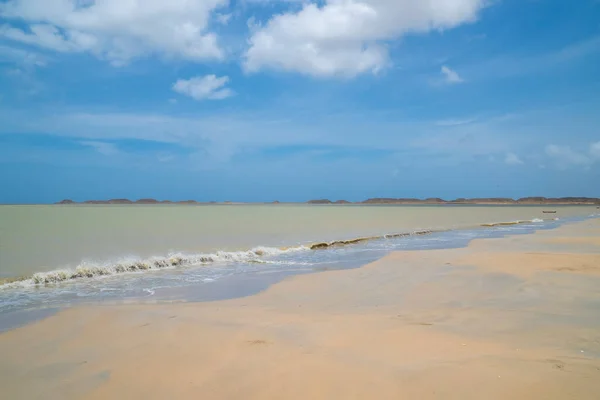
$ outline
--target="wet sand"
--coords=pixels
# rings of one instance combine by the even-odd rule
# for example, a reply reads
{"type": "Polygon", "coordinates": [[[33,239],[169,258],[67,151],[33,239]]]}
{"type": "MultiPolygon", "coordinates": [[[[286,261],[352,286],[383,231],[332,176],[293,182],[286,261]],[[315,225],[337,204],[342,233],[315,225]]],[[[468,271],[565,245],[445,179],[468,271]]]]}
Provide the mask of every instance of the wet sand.
{"type": "Polygon", "coordinates": [[[600,392],[600,222],[596,219],[530,235],[473,241],[468,248],[394,253],[363,268],[296,276],[276,284],[256,296],[208,303],[156,304],[73,308],[26,326],[0,334],[0,385],[4,399],[102,399],[113,398],[144,399],[328,399],[335,398],[374,399],[597,399],[600,392]]]}

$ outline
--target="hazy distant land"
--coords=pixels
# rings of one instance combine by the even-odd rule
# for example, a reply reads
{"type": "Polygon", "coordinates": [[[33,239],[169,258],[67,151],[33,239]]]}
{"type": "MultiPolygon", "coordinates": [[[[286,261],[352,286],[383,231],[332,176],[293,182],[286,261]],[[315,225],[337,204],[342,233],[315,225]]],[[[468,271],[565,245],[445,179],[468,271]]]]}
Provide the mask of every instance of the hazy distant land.
{"type": "MultiPolygon", "coordinates": [[[[420,205],[420,204],[443,205],[461,204],[482,205],[573,205],[600,205],[600,198],[580,197],[562,197],[558,198],[536,197],[526,197],[517,199],[507,198],[460,198],[452,200],[447,200],[440,198],[429,198],[425,199],[409,198],[372,198],[359,202],[352,202],[345,200],[340,200],[334,201],[327,199],[322,199],[310,200],[305,204],[322,205],[368,204],[370,205],[387,204],[420,205]]],[[[191,205],[198,204],[249,204],[242,202],[233,202],[229,201],[221,202],[200,202],[193,200],[178,201],[162,200],[163,201],[150,198],[138,199],[140,200],[120,199],[98,200],[88,200],[81,202],[76,202],[70,199],[66,199],[56,203],[61,205],[80,204],[142,204],[146,205],[153,204],[187,204],[191,205]]],[[[277,200],[272,202],[262,204],[283,204],[277,200]]]]}

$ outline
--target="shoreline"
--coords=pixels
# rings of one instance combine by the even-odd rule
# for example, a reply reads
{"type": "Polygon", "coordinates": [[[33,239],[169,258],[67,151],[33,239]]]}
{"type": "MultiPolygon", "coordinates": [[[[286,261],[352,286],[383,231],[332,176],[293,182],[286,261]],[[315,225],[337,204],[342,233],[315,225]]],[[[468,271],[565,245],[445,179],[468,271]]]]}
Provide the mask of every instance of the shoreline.
{"type": "Polygon", "coordinates": [[[249,297],[214,302],[75,307],[29,325],[0,334],[0,349],[6,356],[0,363],[0,382],[8,396],[30,398],[42,393],[55,393],[57,398],[164,398],[167,394],[172,398],[290,398],[453,398],[595,398],[600,388],[600,344],[597,340],[600,323],[596,317],[600,296],[597,289],[600,278],[600,220],[592,219],[535,233],[494,239],[474,239],[467,248],[397,252],[357,269],[329,271],[291,277],[249,297]]]}
{"type": "MultiPolygon", "coordinates": [[[[8,277],[0,278],[0,290],[32,289],[36,287],[47,288],[64,283],[69,284],[94,280],[100,278],[122,275],[125,279],[144,272],[173,271],[197,268],[203,266],[218,265],[219,262],[227,262],[228,257],[238,258],[244,255],[245,262],[261,262],[262,257],[275,254],[301,251],[310,252],[329,250],[363,244],[374,241],[409,238],[447,232],[474,231],[485,229],[531,224],[536,223],[557,221],[559,218],[545,218],[547,219],[518,220],[507,222],[483,223],[471,226],[458,227],[451,229],[423,230],[401,233],[390,233],[374,236],[367,236],[351,239],[340,239],[323,242],[317,242],[289,247],[272,248],[259,246],[248,250],[185,255],[183,253],[164,257],[153,257],[149,259],[135,259],[117,264],[105,266],[83,265],[74,269],[66,268],[38,272],[28,276],[8,277]]],[[[229,260],[228,264],[235,265],[239,260],[229,260]]],[[[534,230],[554,228],[541,226],[534,230]]],[[[310,273],[313,269],[308,269],[300,273],[310,273]]],[[[463,246],[469,246],[468,242],[463,246]]],[[[347,269],[344,267],[336,269],[347,269]]],[[[567,220],[567,224],[572,223],[567,220]]]]}
{"type": "Polygon", "coordinates": [[[152,271],[191,267],[199,264],[206,265],[222,261],[221,258],[246,253],[249,261],[253,262],[270,253],[288,252],[297,250],[316,251],[355,245],[378,240],[420,236],[449,231],[461,231],[519,225],[541,222],[548,222],[558,220],[554,214],[543,214],[546,218],[536,218],[529,220],[522,220],[491,222],[482,222],[476,225],[462,226],[444,229],[436,228],[426,228],[408,232],[390,232],[377,235],[363,236],[352,238],[342,238],[278,247],[277,248],[259,245],[249,249],[226,250],[216,250],[212,252],[186,255],[183,251],[166,256],[155,256],[145,259],[133,259],[129,262],[115,265],[116,270],[113,272],[106,270],[101,266],[79,264],[76,268],[58,268],[51,270],[34,272],[32,275],[0,277],[0,291],[3,287],[12,288],[25,283],[29,286],[48,285],[76,280],[91,279],[98,277],[147,271],[152,271]]]}
{"type": "MultiPolygon", "coordinates": [[[[16,310],[0,315],[0,332],[7,331],[26,325],[39,319],[37,315],[42,315],[46,309],[61,310],[83,306],[130,304],[140,304],[147,301],[168,302],[165,297],[174,297],[175,301],[196,303],[210,301],[235,299],[257,294],[273,285],[293,276],[300,275],[318,273],[329,270],[343,270],[361,268],[398,250],[389,250],[379,257],[370,261],[346,260],[343,265],[331,267],[316,267],[301,269],[284,270],[263,274],[259,272],[247,273],[220,281],[212,282],[206,286],[199,286],[163,288],[158,298],[154,300],[145,296],[119,297],[103,300],[80,301],[57,303],[43,307],[30,307],[20,310],[16,310]],[[194,289],[202,291],[202,295],[192,293],[194,289]],[[237,289],[231,290],[227,287],[232,283],[237,289]]],[[[465,243],[440,248],[446,250],[461,248],[467,248],[473,240],[493,240],[489,238],[498,237],[528,235],[543,231],[556,229],[577,222],[569,221],[561,221],[558,226],[542,226],[530,227],[531,231],[506,233],[495,233],[488,228],[527,224],[541,221],[517,221],[505,223],[480,224],[475,226],[439,231],[418,231],[410,233],[384,235],[376,237],[366,237],[357,239],[339,240],[328,242],[321,242],[304,247],[306,251],[317,252],[330,249],[356,245],[370,241],[377,240],[414,237],[439,233],[449,232],[484,230],[493,235],[483,239],[477,238],[469,239],[465,243]]],[[[0,289],[13,290],[23,289],[30,290],[38,287],[52,290],[53,286],[61,284],[62,281],[45,284],[30,284],[23,286],[32,277],[0,278],[0,289]]],[[[68,285],[79,283],[91,282],[105,275],[99,273],[96,278],[84,277],[63,281],[68,285]]],[[[141,267],[137,272],[123,272],[125,280],[129,277],[134,278],[144,271],[141,267]]],[[[198,268],[203,266],[188,266],[182,265],[181,268],[173,267],[165,272],[198,268]]],[[[39,273],[41,279],[47,275],[51,275],[53,271],[39,273]]],[[[544,222],[556,221],[554,219],[548,219],[544,222]]],[[[589,220],[594,218],[590,216],[584,219],[589,220]]],[[[139,265],[141,261],[131,265],[139,265]]],[[[410,252],[419,250],[409,249],[410,252]]],[[[71,273],[76,274],[74,269],[71,273]]]]}

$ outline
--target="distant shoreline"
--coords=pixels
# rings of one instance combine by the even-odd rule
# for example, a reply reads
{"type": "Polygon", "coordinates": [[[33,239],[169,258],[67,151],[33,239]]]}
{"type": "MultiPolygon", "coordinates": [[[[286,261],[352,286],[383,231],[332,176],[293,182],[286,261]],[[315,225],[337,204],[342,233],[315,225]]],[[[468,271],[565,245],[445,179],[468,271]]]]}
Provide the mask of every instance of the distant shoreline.
{"type": "Polygon", "coordinates": [[[358,202],[352,202],[344,200],[333,201],[328,199],[311,200],[306,202],[293,202],[285,203],[277,201],[269,202],[234,202],[230,201],[220,202],[200,202],[193,200],[180,201],[158,200],[149,198],[136,200],[124,199],[94,200],[89,200],[81,202],[66,199],[53,204],[60,205],[222,205],[265,204],[298,204],[321,205],[553,205],[557,206],[564,205],[600,205],[600,198],[580,197],[563,197],[557,198],[535,197],[528,197],[518,199],[506,198],[460,198],[452,200],[446,200],[439,198],[416,199],[414,198],[373,198],[358,202]]]}

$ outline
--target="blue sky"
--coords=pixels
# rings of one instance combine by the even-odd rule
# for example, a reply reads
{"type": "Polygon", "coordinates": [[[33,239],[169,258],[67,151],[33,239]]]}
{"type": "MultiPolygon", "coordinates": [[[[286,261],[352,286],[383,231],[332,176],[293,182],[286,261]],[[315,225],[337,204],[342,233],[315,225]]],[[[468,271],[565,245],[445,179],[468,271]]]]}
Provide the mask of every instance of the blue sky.
{"type": "Polygon", "coordinates": [[[176,200],[303,201],[313,198],[360,200],[371,197],[600,196],[600,2],[596,0],[325,0],[315,1],[231,0],[0,0],[0,203],[54,202],[68,197],[75,200],[150,197],[176,200]]]}

